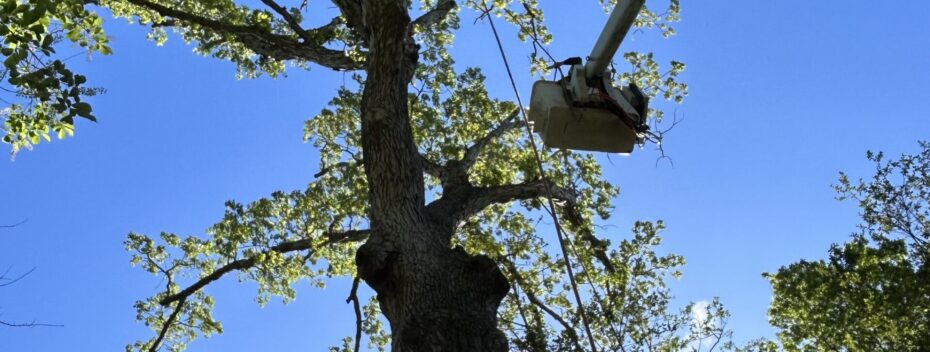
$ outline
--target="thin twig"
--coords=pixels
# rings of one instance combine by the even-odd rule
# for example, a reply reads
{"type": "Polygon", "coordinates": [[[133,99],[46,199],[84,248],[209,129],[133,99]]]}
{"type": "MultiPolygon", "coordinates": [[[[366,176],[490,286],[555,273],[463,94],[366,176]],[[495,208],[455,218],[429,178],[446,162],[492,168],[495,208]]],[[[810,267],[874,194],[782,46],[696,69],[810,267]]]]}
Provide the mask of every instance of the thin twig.
{"type": "Polygon", "coordinates": [[[1,320],[0,321],[0,325],[11,327],[63,327],[63,325],[55,324],[48,324],[31,322],[29,323],[11,323],[1,320]]]}
{"type": "Polygon", "coordinates": [[[0,225],[0,228],[11,228],[16,227],[25,223],[28,221],[28,218],[25,219],[17,223],[9,225],[0,225]]]}
{"type": "Polygon", "coordinates": [[[13,279],[10,279],[5,276],[8,271],[9,273],[9,269],[2,275],[0,275],[0,280],[8,281],[9,282],[0,283],[0,287],[8,286],[13,284],[32,273],[36,268],[34,267],[29,270],[23,274],[13,279]]]}

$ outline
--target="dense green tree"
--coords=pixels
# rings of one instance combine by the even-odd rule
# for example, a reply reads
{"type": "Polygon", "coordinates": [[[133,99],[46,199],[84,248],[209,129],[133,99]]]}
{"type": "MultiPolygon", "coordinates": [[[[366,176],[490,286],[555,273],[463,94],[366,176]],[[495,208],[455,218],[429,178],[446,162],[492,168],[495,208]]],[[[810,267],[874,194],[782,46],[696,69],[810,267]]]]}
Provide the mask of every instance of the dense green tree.
{"type": "MultiPolygon", "coordinates": [[[[320,171],[304,190],[278,193],[246,204],[228,201],[225,216],[202,236],[130,234],[126,244],[134,263],[166,279],[165,291],[137,303],[138,318],[157,332],[151,339],[127,346],[127,350],[182,350],[194,337],[222,332],[221,324],[210,315],[214,301],[204,287],[230,273],[257,283],[259,303],[274,295],[293,300],[298,279],[321,285],[333,277],[361,279],[378,294],[371,302],[357,303],[360,329],[374,348],[398,351],[579,351],[583,350],[658,351],[717,348],[730,337],[724,325],[728,314],[718,301],[673,310],[665,279],[680,276],[681,256],[656,254],[663,223],[636,222],[631,235],[612,245],[596,222],[607,219],[619,189],[602,178],[600,165],[591,154],[544,150],[537,156],[517,104],[489,97],[480,68],[458,68],[448,50],[463,14],[454,0],[333,0],[341,15],[316,26],[307,1],[284,4],[269,0],[239,4],[231,0],[127,0],[7,1],[3,20],[23,36],[5,35],[10,76],[45,70],[47,94],[19,78],[7,81],[31,100],[24,113],[5,115],[8,127],[5,139],[15,150],[38,142],[46,125],[63,124],[70,132],[74,115],[91,118],[89,107],[78,99],[85,79],[30,58],[54,55],[55,32],[94,51],[109,53],[98,17],[87,9],[105,8],[110,14],[151,28],[150,38],[161,43],[173,32],[194,46],[197,53],[236,63],[239,77],[276,76],[288,69],[306,69],[315,65],[354,74],[326,109],[306,123],[305,136],[320,150],[320,171]],[[564,218],[564,238],[550,239],[537,233],[538,218],[552,214],[564,218]],[[382,314],[391,332],[382,328],[382,314]],[[556,202],[543,201],[549,194],[556,202]]],[[[552,38],[536,0],[463,1],[469,20],[501,18],[517,28],[518,38],[532,46],[531,73],[546,74],[553,60],[541,54],[552,38]]],[[[688,87],[676,79],[685,64],[673,61],[663,69],[651,53],[624,53],[633,70],[617,75],[617,81],[635,82],[647,95],[681,103],[688,87]]],[[[675,34],[670,24],[678,20],[679,0],[670,0],[662,14],[645,9],[635,24],[642,29],[655,28],[666,37],[675,34]]],[[[344,339],[341,351],[361,342],[358,336],[344,339]]],[[[661,109],[649,112],[656,123],[662,118],[661,109]]],[[[616,0],[600,0],[600,5],[611,9],[616,0]]]]}
{"type": "Polygon", "coordinates": [[[831,247],[827,260],[798,262],[782,268],[773,274],[766,274],[774,288],[774,298],[770,310],[770,322],[779,329],[778,337],[786,350],[839,351],[910,351],[925,350],[930,344],[930,254],[927,247],[930,237],[930,143],[920,142],[921,152],[915,155],[903,155],[897,160],[886,161],[882,153],[868,153],[868,159],[876,163],[876,173],[871,179],[852,182],[846,174],[841,174],[839,184],[835,186],[840,198],[858,201],[863,221],[849,242],[831,247]]]}

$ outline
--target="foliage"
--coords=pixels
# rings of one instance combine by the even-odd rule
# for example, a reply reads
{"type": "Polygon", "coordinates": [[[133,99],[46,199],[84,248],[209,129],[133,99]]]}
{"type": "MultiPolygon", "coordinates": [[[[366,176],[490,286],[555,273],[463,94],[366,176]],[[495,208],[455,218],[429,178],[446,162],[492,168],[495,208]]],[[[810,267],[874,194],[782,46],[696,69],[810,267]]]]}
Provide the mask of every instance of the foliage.
{"type": "Polygon", "coordinates": [[[4,41],[0,54],[4,56],[3,66],[0,70],[0,90],[8,94],[0,100],[7,105],[0,112],[0,119],[3,123],[2,141],[10,145],[13,154],[24,148],[30,149],[43,140],[50,141],[50,133],[54,132],[60,138],[73,135],[74,118],[79,117],[95,121],[91,106],[81,98],[98,94],[102,90],[85,87],[86,77],[72,72],[65,64],[66,58],[59,58],[56,54],[56,43],[66,40],[76,44],[88,53],[97,52],[104,54],[110,53],[106,38],[102,31],[102,18],[84,8],[84,2],[76,0],[31,0],[24,2],[17,0],[7,0],[0,4],[0,37],[4,41]]]}
{"type": "Polygon", "coordinates": [[[885,161],[882,153],[868,153],[867,158],[876,164],[875,175],[868,181],[851,182],[846,174],[841,174],[839,184],[835,186],[840,198],[858,201],[863,222],[850,242],[830,248],[828,260],[803,261],[783,267],[773,274],[765,274],[773,286],[775,296],[770,311],[770,322],[779,330],[778,337],[786,350],[891,350],[895,351],[918,350],[930,345],[930,253],[927,246],[930,235],[930,144],[921,141],[921,153],[914,155],[903,155],[897,160],[885,161]]]}

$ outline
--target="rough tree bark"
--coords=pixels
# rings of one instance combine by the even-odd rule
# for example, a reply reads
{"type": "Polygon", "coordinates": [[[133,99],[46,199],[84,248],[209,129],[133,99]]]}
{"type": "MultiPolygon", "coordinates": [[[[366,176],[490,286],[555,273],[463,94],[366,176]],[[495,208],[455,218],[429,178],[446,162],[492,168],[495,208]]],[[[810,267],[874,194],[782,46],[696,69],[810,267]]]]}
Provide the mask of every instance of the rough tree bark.
{"type": "MultiPolygon", "coordinates": [[[[357,252],[356,261],[360,277],[375,290],[383,312],[389,321],[392,332],[392,350],[396,352],[419,351],[507,351],[507,338],[497,327],[496,311],[509,289],[509,284],[495,263],[483,255],[471,256],[459,248],[451,248],[450,241],[458,221],[454,212],[442,207],[427,207],[424,202],[423,163],[413,139],[407,103],[407,88],[417,63],[417,45],[413,42],[410,31],[410,20],[405,2],[394,0],[367,0],[362,2],[362,14],[368,37],[367,78],[363,95],[361,114],[364,167],[368,179],[371,209],[371,237],[357,252]]],[[[445,188],[445,196],[472,194],[470,187],[463,186],[461,192],[445,188]]]]}

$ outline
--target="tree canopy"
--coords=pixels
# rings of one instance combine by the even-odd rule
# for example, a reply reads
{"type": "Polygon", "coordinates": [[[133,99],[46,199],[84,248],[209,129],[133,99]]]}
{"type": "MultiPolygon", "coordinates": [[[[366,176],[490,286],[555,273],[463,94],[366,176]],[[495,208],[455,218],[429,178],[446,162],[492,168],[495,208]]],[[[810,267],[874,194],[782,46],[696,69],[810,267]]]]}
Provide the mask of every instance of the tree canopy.
{"type": "Polygon", "coordinates": [[[927,247],[930,236],[930,144],[921,141],[919,154],[906,154],[895,160],[887,160],[882,153],[868,153],[867,158],[876,164],[875,174],[868,180],[851,181],[848,175],[842,174],[836,188],[840,199],[858,202],[863,222],[848,243],[834,245],[829,251],[828,260],[802,261],[780,268],[776,273],[766,275],[774,288],[774,298],[770,310],[770,323],[779,329],[778,337],[786,350],[887,350],[894,351],[919,350],[930,345],[930,254],[927,247]]]}
{"type": "Polygon", "coordinates": [[[3,142],[11,145],[12,154],[24,148],[28,149],[43,140],[50,141],[51,132],[62,138],[73,134],[74,118],[78,117],[95,121],[91,106],[81,98],[96,95],[102,91],[98,88],[89,88],[85,85],[87,78],[70,70],[65,63],[69,58],[56,55],[56,43],[66,40],[76,44],[89,54],[95,52],[110,54],[106,36],[102,29],[102,19],[95,13],[84,8],[83,1],[71,1],[32,0],[24,2],[9,0],[3,2],[0,11],[0,35],[3,39],[3,47],[0,51],[4,58],[0,74],[2,94],[1,101],[7,105],[1,111],[3,142]]]}
{"type": "MultiPolygon", "coordinates": [[[[125,244],[134,264],[165,279],[164,291],[136,303],[137,318],[155,331],[151,338],[127,345],[127,350],[183,350],[194,338],[222,332],[222,324],[210,315],[215,303],[206,286],[228,274],[257,283],[260,305],[275,296],[291,301],[301,279],[321,287],[334,278],[362,279],[379,294],[369,302],[359,302],[353,290],[360,328],[372,348],[423,346],[443,339],[423,328],[440,319],[455,320],[456,314],[491,323],[473,336],[500,330],[504,340],[482,337],[461,344],[497,350],[606,350],[627,351],[700,349],[705,342],[724,345],[729,336],[725,323],[728,313],[718,301],[674,309],[664,280],[679,277],[683,257],[657,253],[663,222],[637,222],[629,235],[614,244],[597,224],[609,217],[620,188],[604,179],[598,161],[590,154],[555,149],[536,155],[518,104],[489,95],[481,67],[458,67],[449,51],[462,18],[489,21],[499,17],[517,28],[517,36],[530,50],[530,74],[547,75],[554,60],[545,49],[553,37],[545,25],[543,10],[536,1],[435,1],[333,0],[341,15],[331,19],[316,18],[308,1],[285,5],[271,0],[246,5],[229,0],[114,0],[6,1],[2,17],[7,91],[19,98],[4,110],[5,140],[14,152],[49,139],[48,132],[70,135],[77,116],[93,120],[90,105],[80,99],[100,91],[83,87],[88,79],[66,69],[67,58],[56,57],[55,43],[71,40],[92,53],[110,54],[99,11],[151,28],[149,38],[159,44],[175,35],[194,46],[197,53],[235,63],[238,77],[278,76],[287,70],[306,70],[316,66],[354,73],[322,112],[305,123],[305,139],[320,150],[319,172],[304,190],[281,191],[247,203],[227,201],[225,216],[201,236],[130,234],[125,244]],[[550,249],[554,240],[536,229],[547,213],[565,219],[564,253],[550,249]],[[462,312],[442,310],[450,305],[466,305],[462,312]],[[543,201],[547,196],[557,200],[554,210],[543,201]],[[407,314],[411,302],[424,310],[407,314]],[[441,287],[427,279],[441,277],[441,287]],[[412,302],[397,292],[419,299],[412,302]]],[[[634,82],[650,97],[681,103],[688,87],[676,79],[686,66],[677,60],[661,66],[651,53],[626,52],[623,56],[633,70],[616,74],[616,83],[634,82]]],[[[636,21],[638,29],[657,29],[665,38],[675,34],[672,24],[679,19],[679,2],[671,0],[661,14],[645,8],[636,21]]],[[[356,350],[361,336],[347,337],[334,350],[356,350]]],[[[441,325],[439,334],[456,334],[454,325],[441,325]]],[[[662,121],[663,111],[650,110],[653,123],[662,121]]],[[[617,2],[602,0],[599,4],[609,10],[617,2]]]]}

